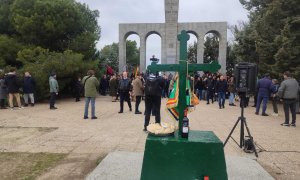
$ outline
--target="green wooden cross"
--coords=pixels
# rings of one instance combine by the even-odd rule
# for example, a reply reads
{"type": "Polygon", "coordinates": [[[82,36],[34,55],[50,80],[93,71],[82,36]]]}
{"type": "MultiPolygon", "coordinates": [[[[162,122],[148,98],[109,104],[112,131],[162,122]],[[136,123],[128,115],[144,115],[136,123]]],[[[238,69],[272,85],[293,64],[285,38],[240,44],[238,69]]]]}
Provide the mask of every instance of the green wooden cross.
{"type": "Polygon", "coordinates": [[[184,115],[184,111],[187,107],[186,100],[186,84],[187,76],[188,72],[203,71],[208,71],[214,73],[218,71],[221,67],[218,63],[218,62],[215,61],[209,64],[189,64],[188,66],[187,55],[187,41],[188,41],[190,37],[187,33],[187,32],[183,30],[178,36],[178,40],[180,41],[180,57],[179,64],[157,64],[157,62],[153,62],[146,68],[151,72],[165,71],[178,72],[179,74],[179,100],[178,104],[179,108],[179,135],[181,135],[182,131],[182,122],[184,115]]]}

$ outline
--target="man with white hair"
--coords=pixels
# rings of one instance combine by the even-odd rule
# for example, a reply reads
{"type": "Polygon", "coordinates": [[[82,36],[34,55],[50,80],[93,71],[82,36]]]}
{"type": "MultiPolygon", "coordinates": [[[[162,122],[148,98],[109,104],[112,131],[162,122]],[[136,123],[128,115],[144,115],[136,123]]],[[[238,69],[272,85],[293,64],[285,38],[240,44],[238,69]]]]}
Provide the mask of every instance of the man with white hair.
{"type": "Polygon", "coordinates": [[[119,113],[123,113],[124,107],[124,102],[125,100],[128,104],[130,112],[131,110],[132,112],[132,108],[130,98],[129,92],[133,89],[131,87],[131,82],[129,78],[128,79],[128,75],[127,72],[123,72],[122,77],[123,78],[119,81],[119,85],[120,101],[120,109],[119,113]]]}
{"type": "Polygon", "coordinates": [[[30,97],[31,106],[34,106],[35,101],[34,100],[34,92],[36,84],[34,79],[32,78],[30,73],[29,72],[25,72],[24,77],[23,91],[24,95],[23,96],[25,104],[24,106],[27,107],[29,103],[28,104],[28,100],[30,97]]]}

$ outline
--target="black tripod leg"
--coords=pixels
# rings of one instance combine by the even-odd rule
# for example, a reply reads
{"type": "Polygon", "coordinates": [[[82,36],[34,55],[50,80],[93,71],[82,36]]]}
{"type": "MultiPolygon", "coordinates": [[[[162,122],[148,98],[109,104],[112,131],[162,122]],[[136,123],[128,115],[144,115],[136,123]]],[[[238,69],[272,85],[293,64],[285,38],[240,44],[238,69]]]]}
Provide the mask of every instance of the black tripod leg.
{"type": "Polygon", "coordinates": [[[247,125],[247,123],[245,120],[244,123],[246,127],[248,134],[250,138],[250,140],[254,148],[255,156],[258,157],[257,151],[256,150],[256,146],[255,146],[253,138],[247,125]]]}
{"type": "Polygon", "coordinates": [[[223,147],[225,147],[225,146],[227,143],[229,139],[234,131],[240,120],[240,117],[239,117],[231,131],[224,143],[223,147]]]}

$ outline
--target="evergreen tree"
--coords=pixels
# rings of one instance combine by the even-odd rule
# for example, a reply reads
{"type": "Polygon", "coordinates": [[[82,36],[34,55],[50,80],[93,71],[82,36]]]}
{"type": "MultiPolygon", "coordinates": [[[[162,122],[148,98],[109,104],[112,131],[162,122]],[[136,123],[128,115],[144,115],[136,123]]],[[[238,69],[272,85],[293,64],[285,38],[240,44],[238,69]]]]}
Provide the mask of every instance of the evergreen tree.
{"type": "Polygon", "coordinates": [[[188,46],[188,62],[191,63],[197,63],[197,43],[196,40],[193,44],[188,46]]]}
{"type": "Polygon", "coordinates": [[[137,49],[137,45],[136,41],[127,40],[126,43],[126,61],[127,65],[132,66],[130,67],[134,67],[139,66],[140,63],[139,62],[140,57],[139,59],[140,53],[138,47],[137,49]]]}
{"type": "Polygon", "coordinates": [[[268,72],[275,77],[284,71],[289,70],[299,79],[300,54],[299,47],[299,25],[300,11],[299,0],[239,0],[242,4],[249,12],[249,23],[242,30],[235,32],[236,41],[239,47],[235,49],[237,57],[244,61],[248,59],[253,62],[257,62],[258,64],[260,74],[268,72]]]}
{"type": "Polygon", "coordinates": [[[227,52],[226,56],[227,54],[226,61],[226,67],[227,75],[231,75],[230,76],[234,74],[234,69],[235,65],[237,62],[236,54],[235,53],[234,48],[236,48],[236,45],[232,45],[227,43],[227,52]]]}
{"type": "Polygon", "coordinates": [[[106,64],[113,68],[113,70],[117,71],[118,69],[119,56],[118,51],[118,43],[112,43],[114,44],[104,46],[100,51],[100,62],[103,68],[106,64]]]}
{"type": "Polygon", "coordinates": [[[96,22],[100,12],[90,10],[85,4],[81,4],[73,0],[0,0],[0,69],[4,69],[5,73],[12,66],[17,68],[21,76],[25,71],[29,71],[37,81],[36,98],[40,100],[46,98],[49,90],[49,85],[48,81],[49,73],[54,70],[58,75],[58,80],[62,94],[71,95],[73,80],[79,76],[86,74],[87,69],[93,69],[98,73],[97,60],[98,54],[96,50],[96,42],[100,37],[100,28],[96,22]]]}
{"type": "Polygon", "coordinates": [[[208,34],[206,37],[204,44],[204,55],[203,60],[204,58],[204,63],[209,63],[213,61],[218,60],[219,50],[219,39],[217,35],[213,34],[208,34]]]}
{"type": "MultiPolygon", "coordinates": [[[[119,43],[112,43],[114,44],[104,46],[100,51],[100,63],[101,67],[105,68],[105,65],[109,65],[111,67],[116,71],[118,70],[119,61],[118,44],[119,43]]],[[[130,72],[132,72],[134,68],[135,68],[140,65],[139,60],[139,48],[138,50],[136,41],[127,40],[126,43],[126,57],[127,61],[126,63],[128,67],[130,72]]]]}

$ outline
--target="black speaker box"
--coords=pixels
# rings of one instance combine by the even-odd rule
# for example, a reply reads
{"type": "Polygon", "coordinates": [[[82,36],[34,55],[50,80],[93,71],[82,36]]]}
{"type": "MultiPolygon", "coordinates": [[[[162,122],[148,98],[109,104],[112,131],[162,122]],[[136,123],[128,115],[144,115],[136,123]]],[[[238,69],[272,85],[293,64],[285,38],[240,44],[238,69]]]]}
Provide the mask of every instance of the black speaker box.
{"type": "Polygon", "coordinates": [[[244,63],[238,63],[235,67],[234,76],[235,74],[235,83],[237,92],[242,93],[246,93],[251,94],[255,93],[256,89],[257,81],[257,65],[253,63],[248,63],[242,62],[244,63]]]}

